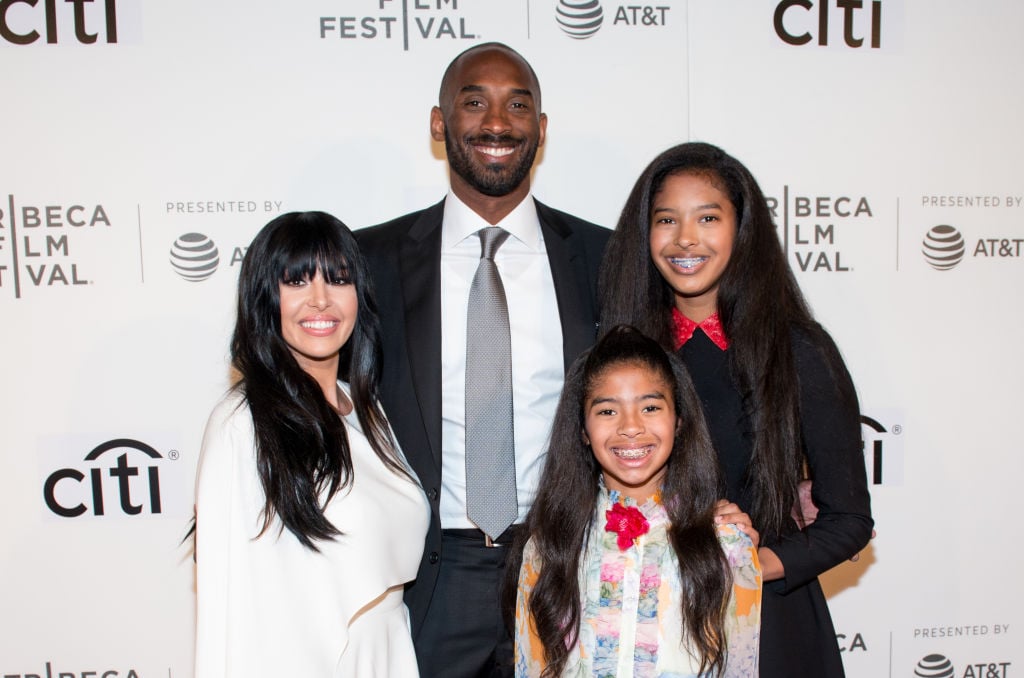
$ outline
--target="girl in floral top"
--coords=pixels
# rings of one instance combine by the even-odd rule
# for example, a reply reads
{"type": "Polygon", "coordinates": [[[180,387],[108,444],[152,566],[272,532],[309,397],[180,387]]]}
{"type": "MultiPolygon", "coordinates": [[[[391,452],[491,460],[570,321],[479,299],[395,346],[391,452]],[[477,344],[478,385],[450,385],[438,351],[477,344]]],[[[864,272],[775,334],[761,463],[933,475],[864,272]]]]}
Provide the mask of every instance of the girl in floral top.
{"type": "Polygon", "coordinates": [[[547,459],[537,499],[529,515],[515,608],[516,676],[569,676],[693,678],[699,676],[757,677],[761,577],[755,549],[749,537],[733,524],[714,525],[715,502],[723,490],[716,459],[690,377],[677,359],[634,328],[623,326],[612,329],[570,368],[555,417],[547,459]]]}

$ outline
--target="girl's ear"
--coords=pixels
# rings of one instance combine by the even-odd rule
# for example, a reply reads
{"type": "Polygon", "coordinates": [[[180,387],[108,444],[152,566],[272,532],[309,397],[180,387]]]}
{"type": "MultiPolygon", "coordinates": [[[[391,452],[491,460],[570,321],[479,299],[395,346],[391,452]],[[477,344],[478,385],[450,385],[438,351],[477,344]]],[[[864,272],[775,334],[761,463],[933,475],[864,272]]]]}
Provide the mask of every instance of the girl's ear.
{"type": "Polygon", "coordinates": [[[581,437],[585,445],[590,446],[591,442],[584,428],[582,431],[581,429],[581,437]]]}

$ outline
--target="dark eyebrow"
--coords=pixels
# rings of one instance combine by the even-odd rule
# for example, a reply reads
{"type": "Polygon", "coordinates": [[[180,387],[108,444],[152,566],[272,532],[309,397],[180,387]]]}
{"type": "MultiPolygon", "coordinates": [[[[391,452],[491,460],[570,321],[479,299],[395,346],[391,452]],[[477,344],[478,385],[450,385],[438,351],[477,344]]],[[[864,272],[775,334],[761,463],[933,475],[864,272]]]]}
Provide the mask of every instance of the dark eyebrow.
{"type": "MultiPolygon", "coordinates": [[[[668,401],[665,395],[659,392],[651,392],[653,393],[644,394],[636,398],[635,402],[638,402],[646,400],[657,400],[668,401]]],[[[621,399],[614,397],[601,397],[597,398],[593,398],[590,402],[590,406],[606,403],[618,403],[621,399]]]]}
{"type": "MultiPolygon", "coordinates": [[[[484,87],[480,85],[471,85],[473,84],[464,86],[460,89],[460,93],[481,93],[485,91],[484,87]]],[[[510,90],[512,95],[533,97],[532,91],[524,88],[514,88],[510,90]]]]}
{"type": "MultiPolygon", "coordinates": [[[[717,203],[706,203],[708,204],[697,205],[694,209],[698,210],[715,209],[721,210],[723,209],[721,205],[717,203]]],[[[673,211],[671,212],[678,211],[673,208],[665,207],[661,207],[655,206],[652,213],[673,211]]]]}

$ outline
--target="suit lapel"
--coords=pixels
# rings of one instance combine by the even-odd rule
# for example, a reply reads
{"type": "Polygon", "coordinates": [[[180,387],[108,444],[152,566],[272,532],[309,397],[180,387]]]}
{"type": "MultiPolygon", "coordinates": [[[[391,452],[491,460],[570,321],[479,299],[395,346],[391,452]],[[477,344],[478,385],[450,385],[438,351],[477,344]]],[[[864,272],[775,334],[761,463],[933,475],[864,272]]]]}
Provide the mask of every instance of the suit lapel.
{"type": "Polygon", "coordinates": [[[441,329],[440,274],[441,226],[443,211],[443,201],[422,213],[399,244],[399,258],[404,304],[406,349],[415,394],[433,458],[439,471],[441,462],[441,329]]]}
{"type": "Polygon", "coordinates": [[[579,256],[582,245],[568,224],[555,212],[538,201],[535,201],[544,239],[554,284],[563,337],[563,358],[566,371],[577,356],[593,344],[595,333],[595,314],[587,281],[587,274],[583,257],[579,256]]]}

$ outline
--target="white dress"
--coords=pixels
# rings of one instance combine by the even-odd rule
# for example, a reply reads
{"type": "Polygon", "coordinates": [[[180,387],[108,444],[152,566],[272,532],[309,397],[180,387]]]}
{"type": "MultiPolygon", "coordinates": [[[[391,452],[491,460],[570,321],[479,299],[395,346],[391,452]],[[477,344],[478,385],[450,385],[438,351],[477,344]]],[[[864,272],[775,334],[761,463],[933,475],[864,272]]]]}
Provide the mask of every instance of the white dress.
{"type": "MultiPolygon", "coordinates": [[[[407,611],[402,599],[403,585],[415,577],[429,520],[429,505],[419,484],[386,468],[369,446],[354,414],[345,417],[354,470],[352,483],[333,498],[324,513],[343,534],[332,541],[318,541],[319,554],[305,547],[277,521],[258,539],[265,496],[256,471],[252,418],[242,396],[233,392],[215,407],[207,424],[197,474],[197,533],[196,537],[197,605],[196,678],[318,677],[401,678],[418,676],[407,611]]],[[[347,393],[347,384],[338,384],[347,393]]]]}

